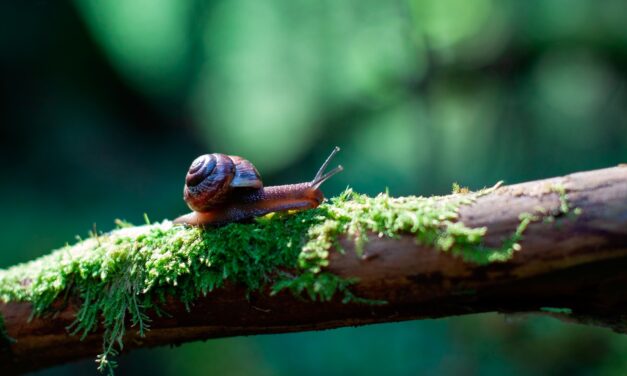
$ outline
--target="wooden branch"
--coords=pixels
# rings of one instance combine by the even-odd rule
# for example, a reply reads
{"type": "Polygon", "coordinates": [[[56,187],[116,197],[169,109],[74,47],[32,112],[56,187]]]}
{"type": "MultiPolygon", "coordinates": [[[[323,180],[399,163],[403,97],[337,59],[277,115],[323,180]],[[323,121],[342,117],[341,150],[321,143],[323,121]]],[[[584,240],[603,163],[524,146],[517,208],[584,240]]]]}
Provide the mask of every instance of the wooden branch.
{"type": "MultiPolygon", "coordinates": [[[[520,213],[539,214],[526,230],[519,250],[511,260],[482,266],[464,261],[447,253],[416,245],[414,236],[403,236],[398,239],[380,238],[372,234],[361,257],[353,251],[353,240],[341,239],[346,253],[331,252],[328,270],[342,276],[360,278],[353,291],[359,296],[388,301],[386,305],[342,304],[339,300],[323,303],[297,299],[287,292],[272,297],[265,291],[255,292],[247,299],[241,286],[229,285],[197,300],[189,312],[174,298],[170,298],[165,309],[172,317],[153,318],[150,330],[143,339],[130,329],[125,338],[125,349],[172,344],[216,337],[315,330],[347,326],[493,311],[508,312],[543,311],[544,307],[572,309],[571,319],[604,324],[624,332],[627,297],[623,287],[627,284],[627,168],[621,166],[556,178],[503,187],[491,194],[479,198],[474,204],[461,207],[460,220],[469,227],[487,226],[486,245],[499,245],[513,234],[520,225],[520,213]],[[556,214],[555,221],[547,221],[546,213],[556,214]],[[565,195],[554,187],[563,187],[568,196],[567,203],[565,195]],[[580,215],[572,213],[576,207],[580,215]]],[[[96,333],[81,341],[78,336],[69,336],[66,328],[74,319],[79,302],[73,300],[54,315],[26,321],[31,313],[30,303],[12,302],[0,304],[8,334],[17,341],[0,351],[2,369],[11,372],[27,371],[95,355],[101,351],[102,333],[96,333]]]]}

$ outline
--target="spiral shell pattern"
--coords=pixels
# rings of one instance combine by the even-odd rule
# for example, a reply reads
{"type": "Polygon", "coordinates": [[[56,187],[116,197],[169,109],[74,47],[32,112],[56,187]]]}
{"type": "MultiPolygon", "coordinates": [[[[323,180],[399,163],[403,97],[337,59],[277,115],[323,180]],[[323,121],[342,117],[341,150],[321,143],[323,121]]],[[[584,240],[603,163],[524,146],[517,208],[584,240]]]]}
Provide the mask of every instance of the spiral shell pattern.
{"type": "Polygon", "coordinates": [[[228,195],[230,188],[229,188],[235,174],[235,164],[228,155],[220,154],[207,154],[199,157],[194,160],[191,165],[186,176],[186,182],[184,190],[184,198],[190,208],[195,211],[206,211],[220,203],[228,195]]]}

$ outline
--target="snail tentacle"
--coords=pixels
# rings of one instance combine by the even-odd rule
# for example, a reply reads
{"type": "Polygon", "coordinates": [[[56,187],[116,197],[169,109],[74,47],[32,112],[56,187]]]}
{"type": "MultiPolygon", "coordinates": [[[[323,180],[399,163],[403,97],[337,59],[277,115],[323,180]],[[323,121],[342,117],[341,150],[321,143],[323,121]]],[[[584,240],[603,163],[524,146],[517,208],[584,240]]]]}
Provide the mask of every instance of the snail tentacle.
{"type": "Polygon", "coordinates": [[[311,187],[317,188],[323,183],[330,178],[340,172],[343,171],[343,167],[340,165],[325,174],[324,172],[330,163],[332,159],[340,150],[340,149],[337,145],[332,151],[320,168],[311,182],[311,187]]]}

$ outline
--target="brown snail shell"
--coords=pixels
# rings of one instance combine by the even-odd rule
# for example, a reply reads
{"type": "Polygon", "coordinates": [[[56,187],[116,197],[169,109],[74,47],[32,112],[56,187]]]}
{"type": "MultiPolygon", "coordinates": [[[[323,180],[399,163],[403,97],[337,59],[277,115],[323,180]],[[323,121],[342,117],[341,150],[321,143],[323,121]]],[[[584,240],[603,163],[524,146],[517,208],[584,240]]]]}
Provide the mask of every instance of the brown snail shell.
{"type": "Polygon", "coordinates": [[[238,156],[231,156],[218,153],[202,155],[194,160],[188,170],[185,181],[184,198],[191,210],[202,212],[207,211],[221,204],[227,197],[233,189],[244,188],[261,188],[263,184],[258,172],[252,163],[245,159],[238,156]]]}

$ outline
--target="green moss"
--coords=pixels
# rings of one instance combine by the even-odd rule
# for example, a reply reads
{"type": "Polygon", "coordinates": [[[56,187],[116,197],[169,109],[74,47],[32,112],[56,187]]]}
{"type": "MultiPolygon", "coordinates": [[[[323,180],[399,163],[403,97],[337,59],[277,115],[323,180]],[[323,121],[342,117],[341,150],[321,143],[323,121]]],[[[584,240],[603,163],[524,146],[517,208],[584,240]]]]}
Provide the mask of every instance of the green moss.
{"type": "Polygon", "coordinates": [[[568,308],[545,307],[542,307],[541,306],[540,311],[556,314],[572,315],[572,309],[568,308]]]}
{"type": "Polygon", "coordinates": [[[373,198],[348,191],[315,209],[292,214],[277,214],[264,217],[247,224],[233,224],[204,231],[199,229],[173,225],[170,221],[135,227],[121,221],[117,222],[119,229],[106,234],[93,233],[90,238],[60,249],[38,259],[0,272],[0,298],[4,301],[27,301],[33,303],[33,315],[40,315],[48,312],[53,301],[77,294],[83,302],[70,329],[72,333],[86,336],[102,325],[104,330],[103,351],[98,358],[99,368],[112,370],[115,365],[114,358],[121,347],[127,319],[142,336],[150,325],[149,309],[159,314],[167,295],[176,296],[187,305],[199,296],[221,287],[228,280],[243,285],[250,291],[267,291],[273,294],[286,289],[297,295],[305,294],[312,300],[328,301],[339,295],[345,302],[366,303],[382,303],[362,300],[350,291],[350,286],[357,280],[342,278],[325,270],[331,248],[340,249],[337,242],[339,236],[348,236],[355,241],[357,251],[361,252],[370,232],[382,237],[397,237],[402,233],[414,234],[418,243],[460,256],[468,261],[479,263],[507,260],[519,248],[517,244],[531,219],[523,219],[515,234],[498,249],[485,248],[482,243],[486,228],[470,228],[457,221],[459,206],[470,204],[478,197],[490,193],[492,188],[481,192],[458,194],[446,197],[406,197],[394,198],[381,194],[373,198]]]}
{"type": "Polygon", "coordinates": [[[551,191],[557,193],[559,197],[560,203],[560,213],[558,214],[565,215],[572,214],[576,216],[581,215],[583,209],[579,208],[572,208],[567,191],[566,187],[562,184],[557,183],[551,186],[551,191]]]}
{"type": "Polygon", "coordinates": [[[452,193],[455,194],[466,194],[470,192],[469,188],[465,187],[462,187],[459,183],[455,182],[452,185],[452,193]]]}
{"type": "Polygon", "coordinates": [[[499,248],[485,248],[482,244],[474,245],[470,245],[466,251],[464,258],[468,261],[471,261],[480,264],[484,264],[492,262],[503,262],[512,258],[515,252],[521,249],[520,243],[526,230],[531,223],[538,220],[540,217],[526,213],[522,213],[518,216],[520,221],[514,233],[507,239],[503,243],[499,248]]]}

